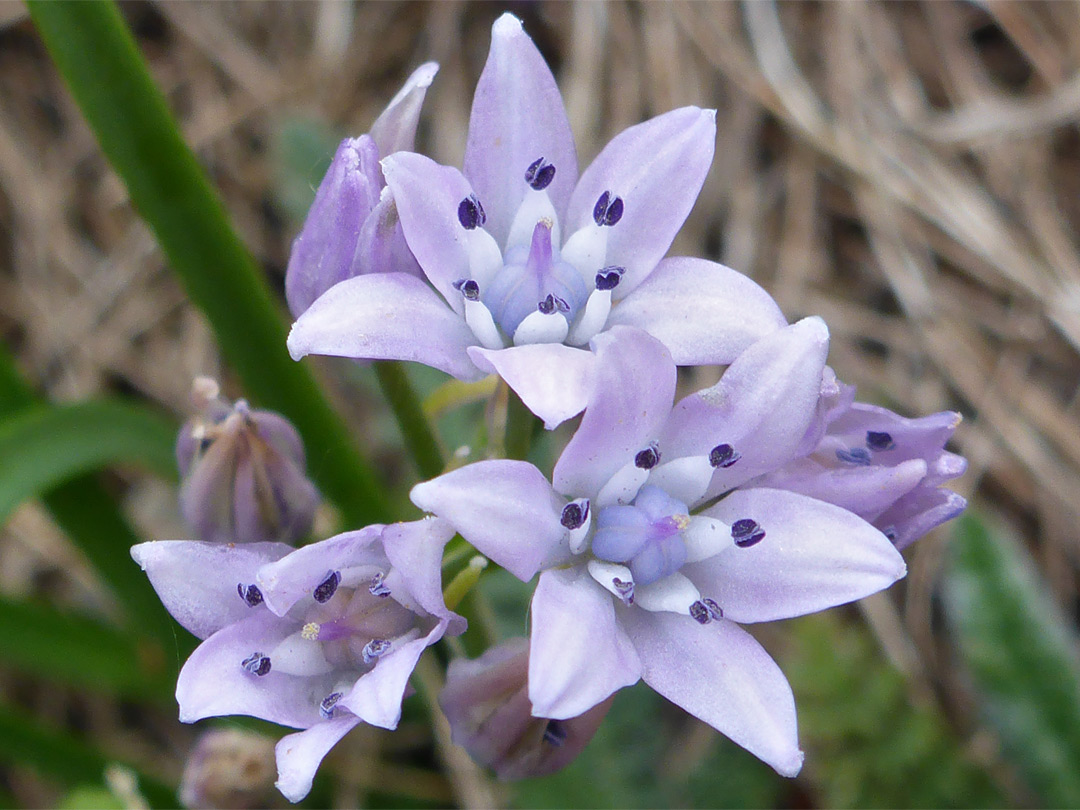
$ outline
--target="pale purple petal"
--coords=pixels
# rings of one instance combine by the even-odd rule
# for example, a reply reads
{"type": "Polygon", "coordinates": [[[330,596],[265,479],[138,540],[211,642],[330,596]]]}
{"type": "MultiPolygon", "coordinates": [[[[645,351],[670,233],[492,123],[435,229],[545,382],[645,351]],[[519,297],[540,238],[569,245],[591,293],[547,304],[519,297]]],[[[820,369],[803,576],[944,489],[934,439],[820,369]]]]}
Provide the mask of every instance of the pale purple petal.
{"type": "Polygon", "coordinates": [[[693,455],[708,455],[711,449],[723,443],[731,446],[741,457],[731,466],[717,468],[708,495],[717,494],[779,467],[793,458],[815,414],[828,347],[828,331],[821,318],[811,317],[772,333],[753,344],[731,364],[717,385],[687,397],[676,405],[661,435],[660,448],[669,458],[693,455]]]}
{"type": "Polygon", "coordinates": [[[498,375],[511,387],[530,411],[544,421],[545,427],[550,430],[583,410],[593,385],[595,358],[591,352],[559,344],[550,343],[516,346],[498,350],[470,347],[468,354],[479,368],[498,375]]]}
{"type": "Polygon", "coordinates": [[[310,792],[314,776],[320,764],[332,747],[362,720],[342,710],[328,721],[319,722],[307,730],[287,735],[280,740],[275,747],[278,775],[275,786],[291,802],[299,802],[310,792]]]}
{"type": "Polygon", "coordinates": [[[299,548],[280,560],[262,567],[258,572],[257,583],[261,590],[267,607],[275,614],[283,616],[301,599],[311,595],[330,573],[352,566],[367,564],[378,565],[386,564],[382,550],[377,541],[383,528],[381,525],[372,525],[361,530],[343,533],[325,540],[299,548]]]}
{"type": "Polygon", "coordinates": [[[475,338],[461,317],[455,313],[421,280],[403,273],[386,273],[360,276],[338,284],[321,297],[294,323],[287,343],[291,356],[297,360],[310,353],[364,359],[390,359],[416,361],[443,371],[459,379],[472,381],[483,377],[466,354],[466,348],[475,342],[475,338]]]}
{"type": "Polygon", "coordinates": [[[553,482],[556,490],[571,496],[595,496],[616,471],[634,460],[635,454],[645,449],[649,442],[657,437],[660,425],[670,412],[675,391],[676,369],[667,350],[659,341],[637,329],[619,327],[597,335],[593,342],[596,359],[595,385],[579,428],[565,448],[554,469],[553,482]]]}
{"type": "Polygon", "coordinates": [[[459,220],[458,212],[461,202],[473,194],[473,188],[458,169],[438,164],[424,156],[415,153],[399,152],[381,161],[385,179],[395,201],[403,232],[408,245],[427,277],[444,298],[456,309],[461,299],[461,292],[453,287],[454,282],[470,277],[468,233],[459,220]]]}
{"type": "Polygon", "coordinates": [[[882,533],[848,510],[795,493],[769,489],[742,489],[732,493],[703,514],[731,525],[741,519],[755,520],[765,537],[750,547],[728,546],[715,556],[682,568],[704,595],[716,600],[727,618],[743,623],[768,621],[802,615],[856,600],[884,589],[907,573],[904,560],[882,533]]]}
{"type": "Polygon", "coordinates": [[[967,502],[963,497],[949,490],[926,487],[921,487],[900,499],[874,521],[875,525],[891,538],[897,549],[903,549],[939,525],[958,516],[966,508],[967,502]]]}
{"type": "Polygon", "coordinates": [[[384,157],[401,150],[412,150],[420,112],[426,93],[439,69],[438,63],[428,62],[418,67],[372,125],[369,133],[378,148],[379,155],[384,157]]]}
{"type": "Polygon", "coordinates": [[[534,716],[565,719],[581,715],[623,687],[636,683],[641,676],[641,663],[632,643],[617,620],[612,596],[597,584],[583,567],[545,571],[540,578],[531,605],[532,626],[529,668],[529,693],[534,716]]]}
{"type": "Polygon", "coordinates": [[[465,630],[465,620],[449,611],[444,603],[441,579],[443,548],[456,531],[448,522],[435,518],[428,518],[418,521],[391,524],[384,528],[382,538],[384,551],[391,564],[400,575],[409,593],[421,609],[430,614],[450,620],[449,634],[456,635],[465,630]]]}
{"type": "Polygon", "coordinates": [[[560,220],[564,218],[570,195],[577,181],[577,160],[573,137],[558,88],[549,68],[517,18],[504,13],[493,25],[490,52],[474,95],[464,162],[464,169],[488,215],[487,229],[501,246],[505,245],[513,218],[527,191],[525,174],[530,164],[541,157],[555,166],[555,177],[546,189],[560,220]]]}
{"type": "Polygon", "coordinates": [[[623,199],[624,211],[618,223],[611,227],[607,239],[607,264],[624,267],[626,271],[612,296],[616,299],[624,298],[654,269],[666,253],[694,204],[712,162],[716,138],[715,111],[686,106],[627,129],[614,138],[583,173],[569,203],[567,234],[592,224],[594,207],[605,190],[623,199]]]}
{"type": "Polygon", "coordinates": [[[297,677],[272,670],[262,677],[247,671],[241,663],[257,651],[266,655],[298,628],[262,609],[252,615],[222,629],[205,640],[190,656],[178,676],[176,692],[180,721],[187,723],[213,716],[246,715],[297,728],[306,728],[320,721],[319,703],[331,692],[333,675],[317,677],[297,677]]]}
{"type": "Polygon", "coordinates": [[[238,592],[237,585],[249,586],[255,582],[256,571],[263,565],[277,560],[293,550],[290,546],[281,543],[221,544],[193,541],[153,541],[131,547],[131,555],[146,573],[164,606],[179,623],[199,638],[204,639],[226,626],[249,616],[262,607],[251,607],[238,592]]]}
{"type": "Polygon", "coordinates": [[[649,276],[613,308],[607,322],[609,327],[621,324],[641,328],[665,344],[677,365],[727,365],[756,340],[787,325],[786,320],[775,301],[750,278],[715,262],[687,257],[674,257],[663,260],[649,276]]]}
{"type": "Polygon", "coordinates": [[[623,611],[626,626],[643,664],[643,680],[664,697],[718,730],[768,764],[783,776],[795,776],[801,768],[803,755],[798,746],[794,699],[786,678],[765,650],[745,631],[732,622],[722,619],[701,625],[689,617],[668,613],[651,613],[631,608],[623,611]]]}
{"type": "Polygon", "coordinates": [[[862,446],[867,442],[867,431],[878,431],[887,432],[894,446],[888,449],[872,452],[875,463],[894,463],[913,458],[930,459],[940,453],[962,419],[959,413],[948,411],[941,412],[918,418],[905,418],[885,408],[856,401],[850,408],[829,425],[829,435],[854,446],[862,446]]]}
{"type": "Polygon", "coordinates": [[[395,202],[391,194],[385,193],[378,203],[372,210],[362,225],[353,262],[354,275],[373,273],[402,272],[421,278],[426,278],[406,242],[395,202]]]}
{"type": "Polygon", "coordinates": [[[527,462],[508,460],[491,460],[470,464],[414,486],[409,496],[418,507],[447,521],[474,547],[523,581],[529,581],[545,562],[560,549],[566,531],[560,523],[563,502],[552,490],[547,480],[537,468],[527,462]]]}

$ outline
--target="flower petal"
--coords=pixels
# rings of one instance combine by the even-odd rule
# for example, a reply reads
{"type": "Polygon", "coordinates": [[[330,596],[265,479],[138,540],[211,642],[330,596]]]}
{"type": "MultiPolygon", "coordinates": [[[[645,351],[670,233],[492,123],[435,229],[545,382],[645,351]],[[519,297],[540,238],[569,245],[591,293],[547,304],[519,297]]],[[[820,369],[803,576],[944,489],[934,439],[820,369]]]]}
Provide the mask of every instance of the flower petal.
{"type": "Polygon", "coordinates": [[[298,802],[310,792],[315,772],[331,748],[360,722],[360,718],[346,712],[336,713],[330,720],[315,724],[311,728],[285,736],[275,745],[278,773],[278,778],[275,785],[290,802],[298,802]]]}
{"type": "Polygon", "coordinates": [[[409,496],[418,507],[447,521],[473,546],[523,581],[529,581],[547,560],[559,552],[566,532],[560,522],[562,502],[553,492],[549,483],[536,467],[525,462],[509,460],[491,460],[470,464],[414,486],[409,496]]]}
{"type": "Polygon", "coordinates": [[[555,166],[555,175],[546,190],[560,219],[564,218],[570,196],[578,179],[576,149],[560,93],[550,69],[517,18],[507,12],[493,24],[490,52],[476,89],[471,112],[464,164],[464,169],[488,215],[487,229],[501,246],[505,246],[513,218],[527,191],[525,172],[538,157],[555,166]]]}
{"type": "Polygon", "coordinates": [[[963,497],[949,490],[926,487],[920,487],[901,498],[873,522],[891,538],[897,549],[903,549],[939,525],[959,515],[966,508],[967,502],[963,497]]]}
{"type": "Polygon", "coordinates": [[[467,353],[479,368],[499,375],[515,392],[530,411],[544,421],[545,426],[549,431],[583,410],[592,387],[595,359],[591,352],[559,344],[549,343],[517,346],[494,350],[471,346],[467,353]]]}
{"type": "Polygon", "coordinates": [[[886,588],[907,573],[903,558],[881,532],[851,512],[834,505],[786,491],[761,488],[737,490],[704,513],[731,525],[742,519],[755,520],[766,536],[750,547],[729,546],[710,559],[684,566],[683,572],[692,579],[704,595],[714,597],[728,618],[742,623],[768,621],[802,615],[856,600],[886,588]]]}
{"type": "Polygon", "coordinates": [[[627,629],[643,664],[643,680],[664,697],[718,730],[768,764],[783,776],[795,776],[802,766],[803,754],[798,748],[796,715],[793,695],[785,677],[766,651],[747,632],[724,618],[701,625],[688,616],[628,609],[623,612],[627,629]]]}
{"type": "Polygon", "coordinates": [[[756,342],[736,359],[715,386],[687,397],[676,404],[661,434],[660,449],[669,458],[691,455],[706,455],[721,443],[730,445],[739,456],[733,464],[717,467],[708,495],[712,496],[779,467],[793,458],[815,414],[828,345],[828,331],[821,318],[812,317],[775,332],[756,342]]]}
{"type": "Polygon", "coordinates": [[[785,326],[787,322],[775,301],[750,278],[715,262],[686,257],[674,257],[663,260],[649,276],[613,308],[607,322],[609,327],[620,324],[641,328],[665,344],[677,365],[728,365],[756,340],[785,326]]]}
{"type": "Polygon", "coordinates": [[[252,615],[254,609],[238,594],[237,585],[247,587],[254,583],[257,570],[263,565],[279,559],[293,550],[290,546],[280,543],[221,544],[193,541],[153,541],[131,547],[131,555],[146,573],[166,609],[184,627],[202,640],[224,627],[252,615]]]}
{"type": "Polygon", "coordinates": [[[333,676],[297,677],[273,671],[261,676],[248,672],[241,663],[255,652],[267,654],[296,629],[296,623],[283,620],[266,611],[260,611],[213,634],[195,650],[184,665],[178,677],[176,692],[181,722],[190,723],[207,717],[229,715],[248,715],[291,727],[306,728],[320,721],[319,705],[333,687],[333,676]]]}
{"type": "Polygon", "coordinates": [[[594,496],[617,471],[627,464],[657,436],[661,425],[670,412],[675,390],[676,369],[666,348],[658,341],[642,331],[625,327],[619,327],[596,336],[593,343],[595,350],[595,383],[579,428],[567,445],[554,468],[553,482],[556,489],[566,494],[594,496]]]}
{"type": "Polygon", "coordinates": [[[566,719],[583,714],[622,687],[635,684],[641,675],[641,664],[631,642],[617,620],[612,597],[581,567],[573,569],[545,571],[541,576],[531,604],[532,625],[528,683],[533,716],[566,719]]]}
{"type": "Polygon", "coordinates": [[[570,200],[566,233],[570,234],[593,223],[593,210],[600,196],[606,191],[623,199],[624,213],[608,234],[606,264],[624,267],[626,271],[612,296],[617,300],[626,296],[651,273],[666,253],[694,204],[712,162],[716,136],[715,111],[685,106],[625,130],[611,141],[584,172],[570,200]]]}
{"type": "Polygon", "coordinates": [[[415,134],[421,109],[426,93],[439,69],[438,63],[428,61],[416,69],[372,125],[369,133],[378,148],[379,155],[384,157],[401,150],[412,150],[415,142],[415,134]]]}
{"type": "Polygon", "coordinates": [[[448,522],[434,518],[426,518],[419,521],[390,524],[383,531],[383,548],[390,562],[400,574],[409,593],[422,609],[428,613],[451,621],[449,633],[454,636],[464,631],[466,625],[464,619],[448,610],[444,602],[441,579],[443,548],[456,531],[448,522]]]}
{"type": "Polygon", "coordinates": [[[462,380],[473,381],[482,377],[467,355],[466,348],[475,342],[475,338],[461,317],[444,304],[423,281],[403,273],[382,273],[356,277],[336,285],[319,298],[293,325],[287,343],[291,356],[297,360],[310,353],[354,358],[411,360],[434,367],[462,380]]]}

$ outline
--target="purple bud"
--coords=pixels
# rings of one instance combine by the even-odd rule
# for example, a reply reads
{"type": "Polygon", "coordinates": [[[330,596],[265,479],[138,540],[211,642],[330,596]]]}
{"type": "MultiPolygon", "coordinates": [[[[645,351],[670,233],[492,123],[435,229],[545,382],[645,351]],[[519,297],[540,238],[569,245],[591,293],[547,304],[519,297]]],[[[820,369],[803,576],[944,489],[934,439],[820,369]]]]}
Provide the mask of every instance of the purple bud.
{"type": "Polygon", "coordinates": [[[740,548],[745,548],[754,545],[762,540],[765,536],[765,531],[761,528],[757,522],[749,518],[744,518],[734,522],[731,527],[731,535],[736,546],[740,548]]]}
{"type": "Polygon", "coordinates": [[[179,506],[185,519],[201,540],[220,543],[293,542],[309,532],[320,496],[306,475],[305,452],[298,432],[284,417],[272,412],[249,408],[243,400],[231,404],[220,397],[216,382],[199,377],[192,388],[197,412],[181,429],[177,442],[177,458],[182,477],[179,506]]]}
{"type": "Polygon", "coordinates": [[[549,163],[545,163],[544,158],[540,157],[530,164],[526,171],[525,180],[532,189],[539,191],[545,189],[552,181],[555,175],[556,170],[554,165],[549,163]]]}
{"type": "Polygon", "coordinates": [[[462,200],[458,208],[458,219],[463,228],[467,230],[472,230],[483,226],[486,221],[486,215],[482,206],[475,194],[473,194],[462,200]]]}

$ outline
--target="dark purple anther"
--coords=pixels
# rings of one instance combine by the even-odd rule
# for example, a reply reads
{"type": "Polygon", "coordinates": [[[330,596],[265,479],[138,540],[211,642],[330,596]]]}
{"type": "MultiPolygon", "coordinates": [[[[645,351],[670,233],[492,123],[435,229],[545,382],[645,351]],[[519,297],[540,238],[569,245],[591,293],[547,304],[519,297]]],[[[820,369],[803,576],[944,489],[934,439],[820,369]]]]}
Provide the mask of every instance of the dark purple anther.
{"type": "Polygon", "coordinates": [[[715,601],[709,598],[705,598],[700,601],[708,610],[710,616],[713,620],[717,620],[723,617],[723,611],[715,601]]]}
{"type": "Polygon", "coordinates": [[[891,435],[887,432],[871,431],[867,431],[866,438],[866,444],[871,450],[879,452],[892,450],[897,446],[891,435]]]}
{"type": "Polygon", "coordinates": [[[543,300],[538,303],[538,311],[544,314],[551,314],[557,311],[564,314],[569,312],[569,306],[565,300],[558,296],[550,294],[543,300]]]}
{"type": "Polygon", "coordinates": [[[869,452],[865,448],[857,447],[850,450],[845,450],[841,449],[836,451],[836,456],[840,461],[851,464],[861,466],[867,466],[871,464],[871,460],[869,452]]]}
{"type": "Polygon", "coordinates": [[[614,289],[620,282],[622,277],[625,272],[625,268],[616,266],[602,268],[595,276],[595,285],[596,289],[602,291],[614,289]]]}
{"type": "Polygon", "coordinates": [[[660,460],[660,452],[657,444],[654,442],[643,450],[638,452],[635,456],[634,463],[637,468],[649,470],[656,466],[660,460]]]}
{"type": "Polygon", "coordinates": [[[373,639],[365,645],[361,652],[362,657],[364,664],[370,664],[389,651],[392,645],[390,641],[385,639],[373,639]]]}
{"type": "Polygon", "coordinates": [[[333,715],[335,706],[343,698],[343,693],[339,692],[333,692],[323,699],[320,703],[319,708],[320,716],[324,719],[330,719],[333,715]]]}
{"type": "Polygon", "coordinates": [[[525,173],[525,179],[531,188],[538,191],[545,189],[552,181],[555,175],[556,170],[554,165],[549,163],[545,163],[544,158],[540,157],[530,164],[525,173]]]}
{"type": "Polygon", "coordinates": [[[895,544],[897,537],[897,532],[894,526],[889,526],[881,530],[885,537],[891,542],[895,544]]]}
{"type": "Polygon", "coordinates": [[[581,502],[570,502],[563,508],[560,519],[560,522],[563,527],[569,530],[574,530],[582,526],[588,518],[589,512],[589,500],[581,502]]]}
{"type": "Polygon", "coordinates": [[[385,573],[379,572],[373,577],[369,587],[369,592],[374,596],[382,598],[388,597],[392,594],[390,588],[384,584],[385,573]]]}
{"type": "Polygon", "coordinates": [[[633,581],[627,581],[617,578],[612,578],[612,584],[621,600],[628,606],[634,604],[634,591],[635,587],[633,581]]]}
{"type": "Polygon", "coordinates": [[[269,657],[260,652],[255,652],[241,662],[242,667],[248,672],[261,677],[267,675],[271,670],[271,661],[269,657]]]}
{"type": "Polygon", "coordinates": [[[486,221],[486,215],[482,206],[478,198],[473,194],[461,201],[458,210],[458,219],[463,228],[467,230],[471,230],[484,225],[486,221]]]}
{"type": "Polygon", "coordinates": [[[543,740],[554,747],[561,747],[567,739],[567,731],[563,723],[557,720],[549,720],[545,728],[543,735],[543,740]]]}
{"type": "Polygon", "coordinates": [[[593,216],[594,222],[599,226],[613,226],[620,220],[624,209],[624,204],[622,198],[612,195],[610,191],[605,190],[598,199],[594,207],[593,216]]]}
{"type": "Polygon", "coordinates": [[[731,527],[731,535],[737,547],[744,548],[754,545],[762,540],[765,536],[765,532],[754,519],[747,518],[736,520],[731,527]]]}
{"type": "Polygon", "coordinates": [[[253,584],[245,587],[242,583],[238,583],[237,588],[238,593],[243,600],[251,607],[255,607],[263,602],[263,596],[257,586],[253,584]]]}
{"type": "Polygon", "coordinates": [[[480,289],[478,284],[475,280],[469,279],[459,279],[451,283],[453,287],[461,292],[464,298],[471,301],[477,301],[480,297],[480,289]]]}
{"type": "Polygon", "coordinates": [[[698,600],[692,603],[689,608],[689,613],[692,618],[700,624],[704,625],[709,623],[713,618],[710,611],[703,601],[698,600]]]}
{"type": "Polygon", "coordinates": [[[730,444],[722,443],[713,448],[710,452],[709,457],[710,465],[715,468],[728,468],[735,464],[741,458],[741,454],[736,451],[730,444]]]}
{"type": "Polygon", "coordinates": [[[320,603],[326,603],[332,598],[337,589],[341,579],[341,575],[339,571],[334,571],[327,576],[315,589],[313,593],[314,599],[320,603]]]}

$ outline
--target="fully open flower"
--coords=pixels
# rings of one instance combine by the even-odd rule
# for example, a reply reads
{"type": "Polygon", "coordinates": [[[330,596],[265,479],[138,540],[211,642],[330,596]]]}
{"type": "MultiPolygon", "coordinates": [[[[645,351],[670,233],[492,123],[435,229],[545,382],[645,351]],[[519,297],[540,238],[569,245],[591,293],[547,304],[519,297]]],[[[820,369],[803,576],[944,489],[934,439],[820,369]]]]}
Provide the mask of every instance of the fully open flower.
{"type": "Polygon", "coordinates": [[[747,485],[796,457],[817,415],[829,334],[820,319],[809,318],[758,340],[731,364],[718,384],[672,405],[677,371],[665,346],[639,330],[620,328],[596,337],[597,381],[579,428],[556,463],[552,485],[530,463],[489,460],[460,468],[412,489],[415,504],[448,520],[472,544],[524,581],[542,571],[533,601],[528,693],[535,716],[559,719],[576,717],[640,677],[666,697],[724,733],[787,776],[801,768],[793,698],[782,672],[740,624],[797,616],[861,598],[888,586],[906,572],[903,559],[882,533],[849,510],[793,492],[747,485]]]}
{"type": "Polygon", "coordinates": [[[441,596],[441,550],[454,531],[444,521],[428,519],[416,522],[371,526],[295,550],[277,542],[233,546],[181,541],[150,542],[133,547],[132,555],[146,572],[167,609],[185,627],[204,640],[181,669],[176,691],[181,721],[190,722],[213,716],[242,714],[305,730],[284,737],[276,746],[280,791],[293,802],[306,795],[321,759],[342,736],[362,721],[385,728],[396,728],[409,676],[424,649],[448,633],[461,633],[465,621],[447,609],[441,596]]]}
{"type": "Polygon", "coordinates": [[[771,298],[748,278],[716,263],[690,258],[663,258],[696,199],[713,158],[715,134],[715,111],[686,106],[621,132],[579,177],[575,145],[554,76],[516,18],[506,13],[494,24],[491,51],[474,96],[463,173],[417,154],[399,153],[383,160],[383,170],[400,216],[405,237],[429,283],[403,273],[359,276],[331,289],[295,322],[288,349],[297,360],[308,353],[419,361],[466,380],[497,372],[550,428],[581,411],[592,387],[595,360],[586,347],[595,335],[616,324],[639,326],[664,342],[677,364],[729,363],[753,340],[787,323],[771,298]]]}

